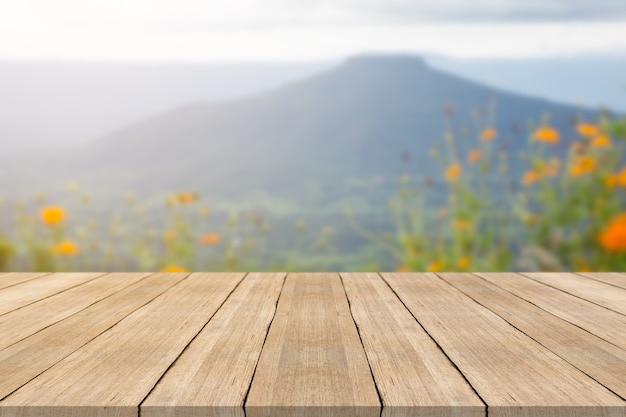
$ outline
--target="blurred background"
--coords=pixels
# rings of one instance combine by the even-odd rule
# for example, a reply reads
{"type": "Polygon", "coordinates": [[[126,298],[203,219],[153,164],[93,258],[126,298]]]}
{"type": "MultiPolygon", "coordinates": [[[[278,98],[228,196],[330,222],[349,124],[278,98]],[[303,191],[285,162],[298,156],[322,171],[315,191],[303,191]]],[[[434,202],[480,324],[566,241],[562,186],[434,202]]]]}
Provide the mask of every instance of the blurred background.
{"type": "Polygon", "coordinates": [[[579,1],[565,0],[448,0],[435,3],[423,0],[236,0],[207,2],[198,0],[57,0],[0,1],[0,271],[614,271],[626,268],[626,159],[626,3],[620,0],[579,1]]]}

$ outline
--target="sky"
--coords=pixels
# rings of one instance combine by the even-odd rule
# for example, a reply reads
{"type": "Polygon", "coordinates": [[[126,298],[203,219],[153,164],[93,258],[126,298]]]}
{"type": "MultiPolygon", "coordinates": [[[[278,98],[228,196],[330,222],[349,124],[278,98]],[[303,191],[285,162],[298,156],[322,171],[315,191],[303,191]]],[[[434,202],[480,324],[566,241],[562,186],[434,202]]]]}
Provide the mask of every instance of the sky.
{"type": "Polygon", "coordinates": [[[0,0],[0,60],[52,60],[142,62],[226,62],[259,61],[286,62],[336,59],[349,55],[371,52],[397,52],[436,53],[458,58],[517,58],[567,56],[592,53],[626,55],[626,0],[303,0],[0,0]]]}

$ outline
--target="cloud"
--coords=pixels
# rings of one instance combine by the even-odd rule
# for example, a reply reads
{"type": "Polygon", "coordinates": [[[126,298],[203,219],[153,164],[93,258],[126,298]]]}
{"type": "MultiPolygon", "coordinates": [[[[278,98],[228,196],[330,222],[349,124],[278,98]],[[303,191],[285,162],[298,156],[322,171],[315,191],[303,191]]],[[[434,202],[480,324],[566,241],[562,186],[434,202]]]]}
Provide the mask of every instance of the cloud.
{"type": "Polygon", "coordinates": [[[382,0],[143,0],[21,0],[13,2],[7,1],[0,3],[0,25],[22,24],[28,26],[90,30],[138,29],[149,31],[189,32],[213,30],[253,30],[262,28],[299,25],[307,26],[440,23],[452,22],[588,21],[626,19],[626,0],[382,0]]]}

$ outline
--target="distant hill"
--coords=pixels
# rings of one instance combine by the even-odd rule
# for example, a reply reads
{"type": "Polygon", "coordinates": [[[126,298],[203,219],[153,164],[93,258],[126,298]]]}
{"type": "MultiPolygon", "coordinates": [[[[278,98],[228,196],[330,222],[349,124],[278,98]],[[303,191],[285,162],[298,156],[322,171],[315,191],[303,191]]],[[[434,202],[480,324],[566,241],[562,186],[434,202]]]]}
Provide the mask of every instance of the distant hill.
{"type": "MultiPolygon", "coordinates": [[[[240,198],[259,193],[311,204],[347,194],[344,185],[360,181],[373,182],[378,177],[390,184],[400,171],[400,157],[403,151],[411,152],[413,168],[439,180],[442,168],[431,161],[427,153],[433,144],[440,141],[446,128],[442,109],[446,104],[454,107],[454,130],[462,159],[467,150],[475,146],[477,131],[491,124],[488,113],[489,103],[494,103],[493,125],[499,133],[498,144],[507,143],[507,151],[513,155],[526,147],[528,122],[540,123],[543,114],[551,114],[551,124],[560,131],[563,139],[554,152],[563,152],[575,135],[572,124],[572,116],[590,120],[595,113],[540,99],[504,92],[432,69],[420,57],[397,55],[356,57],[313,77],[249,98],[213,103],[188,105],[129,126],[98,140],[55,155],[31,156],[0,161],[5,168],[1,186],[5,190],[54,189],[76,179],[91,190],[131,190],[146,194],[174,190],[196,188],[204,194],[240,198]],[[471,136],[463,141],[458,135],[462,128],[468,128],[471,136]]],[[[514,166],[514,174],[523,168],[514,166]]]]}

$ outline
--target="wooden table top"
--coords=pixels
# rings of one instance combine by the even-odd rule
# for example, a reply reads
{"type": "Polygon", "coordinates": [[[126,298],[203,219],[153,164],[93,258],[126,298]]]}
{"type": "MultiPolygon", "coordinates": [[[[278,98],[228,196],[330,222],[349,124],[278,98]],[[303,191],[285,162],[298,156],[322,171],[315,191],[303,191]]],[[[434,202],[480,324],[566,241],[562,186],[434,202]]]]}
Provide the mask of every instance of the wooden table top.
{"type": "Polygon", "coordinates": [[[211,416],[266,417],[382,417],[423,416],[438,417],[562,417],[626,417],[626,273],[132,273],[0,273],[0,417],[207,417],[211,416]]]}

